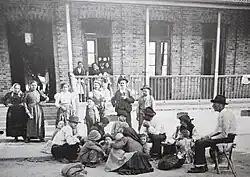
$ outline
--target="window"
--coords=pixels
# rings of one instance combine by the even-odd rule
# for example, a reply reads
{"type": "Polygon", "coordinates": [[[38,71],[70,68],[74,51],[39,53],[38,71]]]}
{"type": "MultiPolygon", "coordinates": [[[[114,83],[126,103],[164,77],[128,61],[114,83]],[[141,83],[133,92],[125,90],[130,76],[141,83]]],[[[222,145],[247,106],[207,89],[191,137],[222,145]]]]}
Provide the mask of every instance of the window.
{"type": "Polygon", "coordinates": [[[169,75],[170,73],[170,52],[171,32],[171,24],[166,22],[167,21],[150,21],[150,33],[149,54],[149,59],[148,63],[149,75],[169,75]]]}
{"type": "Polygon", "coordinates": [[[96,41],[94,40],[87,40],[87,55],[88,61],[88,65],[90,68],[92,64],[96,62],[97,57],[96,57],[97,55],[96,50],[97,52],[96,47],[96,41]]]}

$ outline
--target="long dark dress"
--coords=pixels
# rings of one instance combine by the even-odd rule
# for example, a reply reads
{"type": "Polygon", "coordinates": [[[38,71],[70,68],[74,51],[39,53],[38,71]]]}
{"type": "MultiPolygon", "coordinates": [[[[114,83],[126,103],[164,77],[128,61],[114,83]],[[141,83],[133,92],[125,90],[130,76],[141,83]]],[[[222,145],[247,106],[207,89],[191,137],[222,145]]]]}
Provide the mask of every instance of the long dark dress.
{"type": "Polygon", "coordinates": [[[3,98],[3,103],[6,107],[9,104],[13,104],[8,109],[6,117],[6,136],[16,137],[21,136],[25,137],[25,133],[27,118],[23,104],[23,94],[17,94],[12,92],[8,92],[3,98]]]}
{"type": "Polygon", "coordinates": [[[41,100],[46,100],[47,96],[41,92],[36,90],[35,91],[31,91],[27,92],[24,98],[24,102],[26,107],[29,111],[32,116],[33,114],[33,118],[28,118],[27,125],[27,130],[26,137],[29,138],[36,138],[43,139],[45,136],[44,117],[43,109],[42,108],[40,104],[39,104],[41,100]]]}
{"type": "Polygon", "coordinates": [[[114,108],[115,106],[115,112],[117,112],[118,116],[121,112],[123,115],[125,110],[126,116],[126,122],[130,125],[128,126],[132,127],[131,118],[132,105],[130,104],[134,103],[135,99],[131,96],[131,94],[129,90],[126,90],[125,95],[126,95],[126,99],[122,99],[122,95],[125,93],[122,94],[119,89],[115,94],[113,98],[112,96],[111,102],[113,106],[114,108]]]}

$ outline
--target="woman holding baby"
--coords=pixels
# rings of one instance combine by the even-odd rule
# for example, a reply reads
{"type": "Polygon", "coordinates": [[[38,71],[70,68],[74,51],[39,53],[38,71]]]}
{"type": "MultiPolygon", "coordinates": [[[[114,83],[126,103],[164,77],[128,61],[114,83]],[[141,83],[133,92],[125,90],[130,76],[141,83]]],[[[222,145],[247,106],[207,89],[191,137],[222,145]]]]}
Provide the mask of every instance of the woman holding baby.
{"type": "Polygon", "coordinates": [[[123,133],[117,133],[115,137],[115,141],[111,145],[112,148],[107,161],[106,164],[105,170],[108,171],[114,171],[119,173],[117,174],[133,175],[151,172],[154,170],[149,162],[149,157],[148,155],[143,153],[143,148],[142,143],[139,136],[135,131],[135,130],[130,127],[128,127],[123,129],[123,133]]]}

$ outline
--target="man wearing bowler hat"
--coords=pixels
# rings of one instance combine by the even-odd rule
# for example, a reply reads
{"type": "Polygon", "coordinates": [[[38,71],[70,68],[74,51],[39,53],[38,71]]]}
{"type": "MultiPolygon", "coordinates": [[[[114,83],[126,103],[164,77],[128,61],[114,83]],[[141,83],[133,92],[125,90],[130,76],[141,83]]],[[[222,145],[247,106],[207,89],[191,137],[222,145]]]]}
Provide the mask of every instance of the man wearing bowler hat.
{"type": "Polygon", "coordinates": [[[192,168],[187,172],[192,173],[203,173],[207,171],[208,170],[205,155],[205,148],[208,147],[216,148],[216,144],[221,143],[228,143],[233,142],[236,134],[236,119],[233,113],[226,109],[224,106],[228,104],[224,95],[218,95],[214,98],[216,99],[211,100],[213,109],[219,113],[217,121],[217,125],[215,131],[196,141],[195,144],[194,166],[194,168],[192,168]]]}
{"type": "Polygon", "coordinates": [[[68,120],[68,124],[58,131],[58,132],[55,136],[52,141],[53,143],[51,151],[52,154],[55,159],[61,162],[65,163],[76,160],[77,158],[77,152],[79,151],[80,145],[79,147],[80,140],[78,139],[78,135],[76,131],[75,131],[77,127],[77,124],[80,123],[79,118],[76,116],[70,116],[68,120]]]}

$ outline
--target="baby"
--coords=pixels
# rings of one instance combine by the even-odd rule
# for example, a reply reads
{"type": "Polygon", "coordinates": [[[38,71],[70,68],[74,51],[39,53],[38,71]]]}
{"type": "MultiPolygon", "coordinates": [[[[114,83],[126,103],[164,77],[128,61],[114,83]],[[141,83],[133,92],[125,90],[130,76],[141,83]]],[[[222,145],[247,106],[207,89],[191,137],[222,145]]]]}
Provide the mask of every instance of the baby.
{"type": "Polygon", "coordinates": [[[116,120],[115,123],[114,122],[113,126],[111,130],[111,134],[114,138],[115,137],[117,133],[121,133],[123,129],[123,128],[128,127],[129,127],[128,123],[126,121],[126,117],[124,115],[120,115],[118,118],[117,122],[116,120]]]}
{"type": "Polygon", "coordinates": [[[51,153],[51,149],[53,144],[52,142],[55,136],[64,125],[64,121],[59,121],[57,125],[57,127],[54,132],[50,141],[49,139],[48,141],[41,151],[41,152],[49,154],[51,153]]]}
{"type": "Polygon", "coordinates": [[[188,130],[184,129],[185,130],[181,130],[180,141],[179,139],[176,143],[176,146],[179,146],[179,152],[184,155],[185,155],[186,158],[185,163],[192,163],[193,161],[194,152],[193,152],[192,148],[194,144],[193,140],[190,137],[189,139],[190,135],[190,132],[188,130]]]}
{"type": "Polygon", "coordinates": [[[143,147],[143,153],[148,154],[146,155],[150,155],[151,146],[153,146],[151,144],[147,142],[147,138],[148,139],[146,134],[141,134],[140,137],[143,147]]]}

